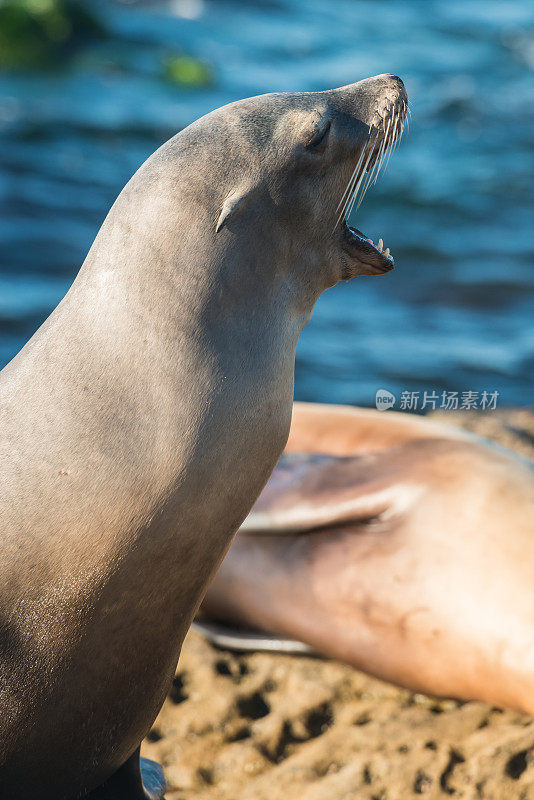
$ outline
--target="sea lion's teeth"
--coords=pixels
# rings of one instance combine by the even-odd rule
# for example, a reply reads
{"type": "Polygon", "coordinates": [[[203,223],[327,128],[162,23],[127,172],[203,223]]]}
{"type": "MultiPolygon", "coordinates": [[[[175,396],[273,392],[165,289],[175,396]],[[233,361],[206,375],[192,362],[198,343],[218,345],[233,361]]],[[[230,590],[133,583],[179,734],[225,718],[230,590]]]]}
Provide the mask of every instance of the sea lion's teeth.
{"type": "Polygon", "coordinates": [[[380,251],[384,250],[383,249],[383,242],[382,238],[380,238],[377,246],[380,251]]]}
{"type": "Polygon", "coordinates": [[[383,254],[385,257],[389,257],[390,253],[390,251],[389,246],[383,253],[383,254]]]}

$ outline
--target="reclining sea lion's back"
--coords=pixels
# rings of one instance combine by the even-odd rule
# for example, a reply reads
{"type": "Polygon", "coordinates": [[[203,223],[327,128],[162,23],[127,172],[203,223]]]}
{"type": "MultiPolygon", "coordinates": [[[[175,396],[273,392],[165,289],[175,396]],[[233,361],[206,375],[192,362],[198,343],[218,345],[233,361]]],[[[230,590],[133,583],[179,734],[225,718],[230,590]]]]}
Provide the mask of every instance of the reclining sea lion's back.
{"type": "Polygon", "coordinates": [[[400,130],[407,103],[401,79],[386,74],[338,90],[319,93],[266,95],[232,104],[194,123],[158,150],[140,169],[117,199],[70,291],[33,338],[3,372],[0,381],[1,510],[0,563],[0,797],[12,800],[68,800],[82,796],[137,799],[162,796],[161,775],[154,769],[142,773],[152,786],[142,788],[137,750],[162,704],[173,676],[183,638],[207,584],[273,468],[285,444],[290,423],[295,345],[319,294],[342,278],[389,271],[393,261],[362,234],[335,224],[346,183],[377,164],[400,130]]]}

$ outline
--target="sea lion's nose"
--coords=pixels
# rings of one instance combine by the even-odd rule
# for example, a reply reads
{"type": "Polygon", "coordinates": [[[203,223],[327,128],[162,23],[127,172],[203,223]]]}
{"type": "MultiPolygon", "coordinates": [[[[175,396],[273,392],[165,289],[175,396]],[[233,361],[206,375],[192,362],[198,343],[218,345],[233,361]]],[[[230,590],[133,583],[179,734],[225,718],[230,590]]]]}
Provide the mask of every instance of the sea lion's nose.
{"type": "Polygon", "coordinates": [[[363,80],[353,85],[357,90],[368,92],[377,98],[389,98],[393,101],[403,101],[407,104],[407,93],[402,79],[397,75],[389,73],[384,73],[363,80]]]}
{"type": "Polygon", "coordinates": [[[397,96],[398,100],[402,100],[407,106],[408,101],[407,92],[403,80],[398,76],[394,74],[386,74],[378,77],[384,77],[389,90],[395,92],[397,96]]]}
{"type": "Polygon", "coordinates": [[[388,73],[383,76],[391,81],[396,82],[404,91],[405,89],[404,84],[401,78],[394,74],[388,73]]]}
{"type": "Polygon", "coordinates": [[[364,122],[369,125],[373,124],[391,114],[394,109],[404,115],[408,102],[407,93],[402,79],[394,74],[384,73],[341,87],[333,91],[333,105],[343,112],[364,122]]]}

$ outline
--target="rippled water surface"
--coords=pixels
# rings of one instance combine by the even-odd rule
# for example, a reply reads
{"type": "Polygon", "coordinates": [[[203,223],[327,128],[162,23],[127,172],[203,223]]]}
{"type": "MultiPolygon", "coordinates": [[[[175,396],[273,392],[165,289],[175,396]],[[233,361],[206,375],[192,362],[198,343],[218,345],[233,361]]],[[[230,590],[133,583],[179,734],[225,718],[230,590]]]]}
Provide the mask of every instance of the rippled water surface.
{"type": "Polygon", "coordinates": [[[0,74],[0,363],[7,363],[67,290],[115,196],[145,157],[174,132],[215,107],[244,96],[276,90],[315,90],[345,84],[376,73],[395,72],[404,78],[412,104],[413,126],[352,222],[376,239],[381,235],[396,257],[396,270],[385,277],[355,280],[329,291],[319,301],[311,324],[303,332],[297,353],[296,396],[301,399],[374,405],[376,389],[423,391],[499,391],[500,404],[528,405],[534,402],[534,6],[530,0],[363,1],[267,0],[260,2],[184,0],[166,3],[91,3],[112,35],[82,48],[54,71],[0,74]],[[185,88],[165,79],[162,63],[178,51],[208,62],[214,80],[199,88],[185,88]]]}

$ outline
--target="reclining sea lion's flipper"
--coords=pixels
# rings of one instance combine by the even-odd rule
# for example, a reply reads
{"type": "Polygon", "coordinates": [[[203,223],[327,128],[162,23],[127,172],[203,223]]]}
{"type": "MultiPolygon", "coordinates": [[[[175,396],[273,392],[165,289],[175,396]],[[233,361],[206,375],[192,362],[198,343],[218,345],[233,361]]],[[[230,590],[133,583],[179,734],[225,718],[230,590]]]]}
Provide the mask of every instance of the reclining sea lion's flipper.
{"type": "MultiPolygon", "coordinates": [[[[409,493],[409,487],[393,480],[396,464],[395,458],[386,458],[384,453],[345,457],[306,453],[283,455],[258,501],[240,529],[239,536],[305,535],[342,525],[369,525],[393,513],[403,494],[409,493]]],[[[278,635],[230,626],[202,615],[193,622],[193,628],[218,647],[239,651],[258,651],[305,655],[315,654],[314,649],[299,641],[278,635]]],[[[426,446],[418,442],[414,446],[426,446]]]]}
{"type": "MultiPolygon", "coordinates": [[[[407,488],[397,471],[396,448],[392,448],[386,457],[384,453],[375,453],[346,457],[341,457],[319,454],[283,454],[266,487],[240,529],[240,535],[274,535],[304,533],[345,524],[365,524],[391,513],[407,488]]],[[[414,448],[428,446],[426,442],[414,442],[414,448]]]]}

